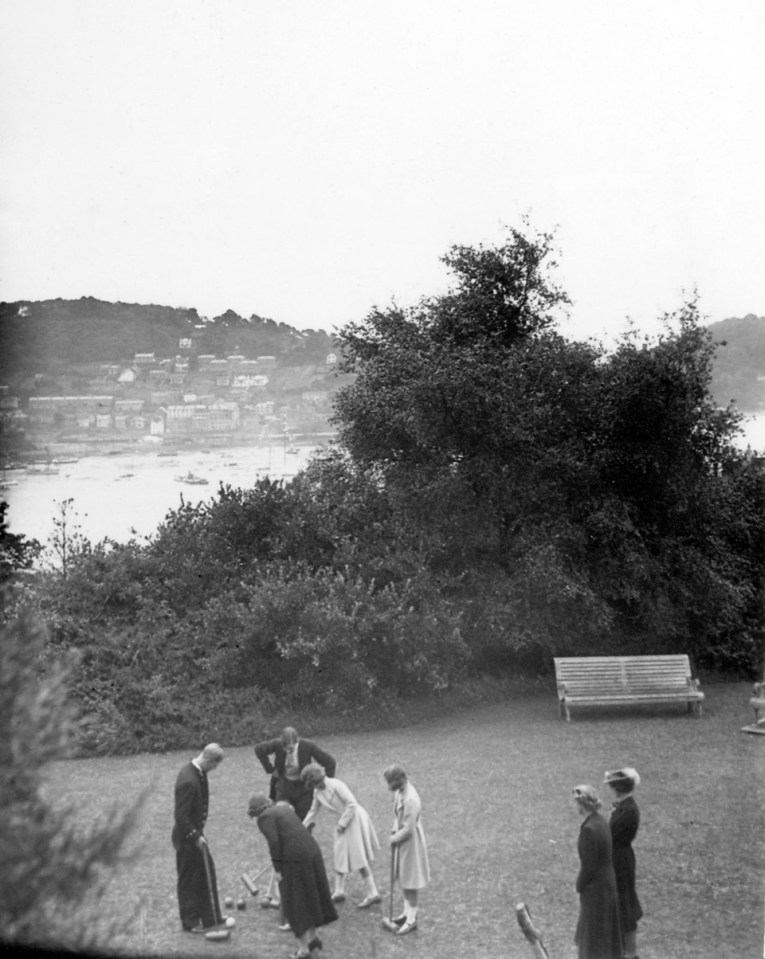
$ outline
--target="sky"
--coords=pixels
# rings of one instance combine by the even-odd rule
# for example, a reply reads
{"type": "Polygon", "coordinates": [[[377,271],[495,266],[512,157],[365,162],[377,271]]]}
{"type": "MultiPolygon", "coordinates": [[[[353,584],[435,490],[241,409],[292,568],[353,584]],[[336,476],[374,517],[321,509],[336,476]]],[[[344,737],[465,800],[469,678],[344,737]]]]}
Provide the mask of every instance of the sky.
{"type": "Polygon", "coordinates": [[[697,290],[701,312],[710,321],[765,312],[765,4],[760,0],[497,0],[301,0],[0,0],[0,302],[92,296],[107,300],[192,307],[210,318],[229,309],[328,332],[395,302],[404,307],[448,289],[450,277],[440,259],[453,244],[495,246],[527,217],[534,230],[554,231],[559,252],[557,278],[574,302],[560,329],[567,337],[609,339],[632,325],[651,334],[697,290]]]}

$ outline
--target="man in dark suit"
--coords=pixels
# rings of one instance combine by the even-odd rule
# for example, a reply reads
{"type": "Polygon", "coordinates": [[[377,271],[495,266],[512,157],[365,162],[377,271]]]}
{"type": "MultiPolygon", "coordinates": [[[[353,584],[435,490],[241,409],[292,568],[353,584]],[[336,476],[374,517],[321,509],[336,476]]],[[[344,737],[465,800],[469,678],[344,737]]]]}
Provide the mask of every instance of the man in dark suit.
{"type": "Polygon", "coordinates": [[[204,835],[209,806],[208,773],[216,769],[223,759],[223,751],[219,745],[213,743],[206,746],[198,756],[182,767],[175,783],[175,819],[171,838],[175,849],[178,878],[177,890],[181,923],[184,930],[191,932],[202,932],[224,922],[219,905],[215,868],[204,835]]]}
{"type": "Polygon", "coordinates": [[[312,761],[323,767],[328,777],[334,778],[336,769],[335,759],[309,739],[300,739],[294,727],[285,727],[279,738],[258,743],[254,748],[255,754],[266,772],[272,776],[272,794],[270,798],[274,801],[284,801],[292,805],[301,821],[305,818],[312,804],[313,792],[301,779],[301,771],[312,761]]]}

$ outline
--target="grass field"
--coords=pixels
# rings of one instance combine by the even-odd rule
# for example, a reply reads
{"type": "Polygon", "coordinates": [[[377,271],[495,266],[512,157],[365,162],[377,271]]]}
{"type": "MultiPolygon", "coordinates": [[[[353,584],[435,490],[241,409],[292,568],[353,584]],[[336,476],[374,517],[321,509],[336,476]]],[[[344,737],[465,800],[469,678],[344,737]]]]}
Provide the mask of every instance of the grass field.
{"type": "MultiPolygon", "coordinates": [[[[316,737],[338,760],[337,776],[347,782],[371,815],[384,846],[374,868],[387,910],[389,860],[386,840],[391,820],[391,798],[380,773],[392,761],[401,761],[422,796],[433,881],[421,896],[419,930],[399,939],[380,928],[381,908],[361,913],[353,905],[363,894],[360,877],[350,878],[339,921],[322,930],[324,959],[390,959],[416,955],[420,959],[531,959],[532,951],[515,922],[515,903],[525,901],[543,932],[550,959],[571,959],[578,904],[573,884],[578,866],[576,842],[580,821],[571,798],[571,786],[586,781],[600,787],[604,770],[630,763],[638,769],[643,781],[637,795],[643,821],[636,843],[638,889],[645,913],[639,929],[640,959],[759,959],[763,950],[763,876],[765,869],[765,736],[744,735],[739,728],[750,720],[750,684],[707,685],[704,715],[699,721],[678,708],[579,711],[570,724],[559,720],[554,692],[521,694],[502,704],[460,711],[405,728],[316,737]]],[[[141,858],[115,878],[101,916],[126,915],[142,904],[133,934],[119,949],[133,955],[245,957],[263,959],[286,956],[295,944],[292,935],[277,931],[277,914],[249,898],[228,943],[215,943],[181,932],[177,913],[174,854],[170,841],[175,776],[191,755],[176,753],[63,762],[51,769],[50,789],[61,799],[75,802],[85,820],[103,813],[115,799],[127,800],[150,786],[138,837],[141,858]]],[[[243,871],[254,872],[267,862],[265,841],[245,814],[249,793],[267,788],[267,779],[250,748],[232,748],[211,779],[211,811],[206,832],[218,871],[221,896],[246,894],[238,878],[243,871]]],[[[315,831],[330,867],[333,822],[325,811],[315,831]]]]}

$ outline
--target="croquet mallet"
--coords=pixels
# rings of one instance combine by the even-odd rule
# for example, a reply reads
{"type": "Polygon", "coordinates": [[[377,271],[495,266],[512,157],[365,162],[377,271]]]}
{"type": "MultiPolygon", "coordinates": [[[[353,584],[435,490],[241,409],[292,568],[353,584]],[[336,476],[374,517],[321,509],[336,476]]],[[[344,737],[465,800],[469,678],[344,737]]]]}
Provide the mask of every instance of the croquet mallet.
{"type": "Polygon", "coordinates": [[[243,873],[240,878],[251,896],[256,897],[259,892],[259,887],[255,885],[255,880],[259,879],[268,869],[272,868],[272,864],[270,862],[265,866],[252,878],[246,873],[243,873]]]}
{"type": "Polygon", "coordinates": [[[389,902],[388,916],[382,918],[381,925],[390,932],[396,932],[399,928],[393,920],[393,908],[394,886],[397,873],[398,855],[399,850],[397,845],[391,847],[390,885],[389,902]]]}
{"type": "MultiPolygon", "coordinates": [[[[213,888],[207,843],[203,840],[202,847],[202,851],[213,919],[216,920],[219,916],[219,911],[216,907],[215,898],[213,888]]],[[[230,931],[227,927],[220,929],[214,929],[205,933],[205,939],[212,941],[227,941],[230,937],[230,931]]]]}

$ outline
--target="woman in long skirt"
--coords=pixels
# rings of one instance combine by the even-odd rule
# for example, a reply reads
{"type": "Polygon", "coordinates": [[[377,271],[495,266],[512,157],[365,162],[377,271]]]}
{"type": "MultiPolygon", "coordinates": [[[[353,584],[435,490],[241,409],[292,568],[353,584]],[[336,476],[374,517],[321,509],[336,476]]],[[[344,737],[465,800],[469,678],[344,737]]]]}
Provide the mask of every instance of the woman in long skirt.
{"type": "Polygon", "coordinates": [[[371,863],[380,847],[374,827],[364,807],[358,803],[348,786],[337,778],[327,777],[324,768],[314,762],[304,768],[301,775],[306,786],[314,790],[312,806],[302,823],[310,829],[322,807],[329,809],[338,818],[334,841],[335,887],[332,900],[339,903],[345,900],[345,876],[357,870],[365,881],[367,893],[357,905],[358,908],[367,908],[381,900],[371,869],[371,863]]]}
{"type": "Polygon", "coordinates": [[[637,959],[637,925],[643,914],[636,890],[636,861],[632,843],[638,831],[640,819],[639,809],[632,793],[641,781],[637,772],[632,766],[605,773],[605,782],[614,793],[614,801],[609,823],[612,839],[614,864],[625,947],[625,959],[637,959]]]}
{"type": "Polygon", "coordinates": [[[337,914],[332,899],[320,847],[289,804],[281,802],[275,804],[264,794],[255,794],[249,799],[248,816],[257,820],[258,828],[267,840],[271,859],[278,879],[283,913],[299,944],[289,959],[304,959],[320,948],[322,944],[316,933],[317,928],[336,920],[337,914]]]}
{"type": "Polygon", "coordinates": [[[580,867],[576,882],[576,889],[580,898],[580,911],[575,937],[579,959],[623,959],[623,944],[615,876],[612,861],[612,845],[609,825],[599,811],[602,803],[593,787],[588,785],[574,787],[573,793],[579,812],[583,818],[578,839],[578,848],[580,867]]]}

